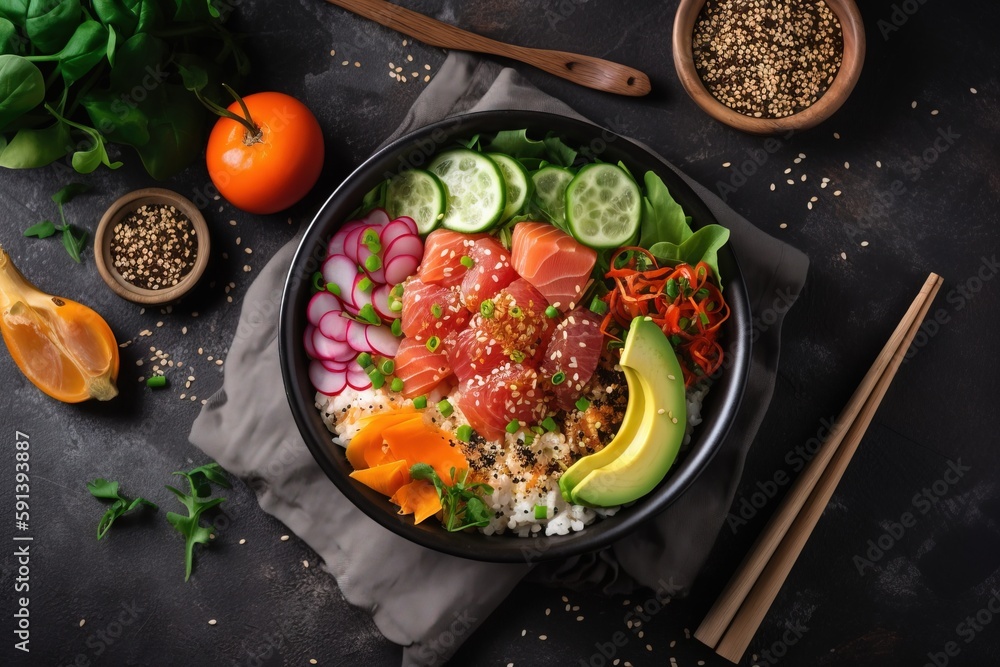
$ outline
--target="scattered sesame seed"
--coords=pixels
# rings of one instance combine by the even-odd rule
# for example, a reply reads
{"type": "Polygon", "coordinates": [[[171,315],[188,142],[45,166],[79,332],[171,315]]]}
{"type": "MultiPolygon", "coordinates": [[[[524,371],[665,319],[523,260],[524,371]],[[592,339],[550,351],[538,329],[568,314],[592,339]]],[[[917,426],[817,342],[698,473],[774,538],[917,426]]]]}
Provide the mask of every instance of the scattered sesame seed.
{"type": "Polygon", "coordinates": [[[246,539],[244,538],[239,540],[239,544],[242,545],[246,543],[246,539]]]}
{"type": "Polygon", "coordinates": [[[404,46],[404,47],[408,45],[408,41],[407,39],[403,39],[402,42],[402,46],[404,46]]]}
{"type": "Polygon", "coordinates": [[[833,135],[834,138],[838,140],[842,137],[841,136],[838,132],[834,132],[833,135]]]}
{"type": "Polygon", "coordinates": [[[164,323],[162,322],[164,321],[159,321],[156,323],[156,327],[162,327],[164,323]]]}
{"type": "Polygon", "coordinates": [[[771,191],[775,191],[776,187],[774,183],[771,183],[770,185],[770,189],[771,191]]]}
{"type": "Polygon", "coordinates": [[[729,161],[725,162],[722,165],[723,168],[727,168],[731,167],[731,162],[727,162],[729,161]]]}
{"type": "Polygon", "coordinates": [[[911,108],[914,109],[917,107],[917,101],[913,101],[911,104],[911,108]]]}
{"type": "Polygon", "coordinates": [[[843,260],[847,260],[847,256],[846,252],[841,252],[840,255],[843,260]]]}
{"type": "Polygon", "coordinates": [[[783,229],[787,228],[787,223],[781,223],[779,226],[779,228],[783,229]]]}
{"type": "Polygon", "coordinates": [[[86,621],[84,620],[86,619],[81,619],[79,622],[79,627],[83,627],[86,621]]]}
{"type": "Polygon", "coordinates": [[[217,624],[217,623],[216,619],[210,619],[208,622],[208,624],[213,626],[217,624]]]}
{"type": "Polygon", "coordinates": [[[541,634],[543,635],[539,635],[539,640],[543,641],[547,640],[547,635],[541,634]]]}
{"type": "Polygon", "coordinates": [[[349,65],[349,61],[346,60],[341,62],[342,66],[347,66],[349,65]]]}
{"type": "Polygon", "coordinates": [[[833,194],[835,195],[833,196],[837,196],[839,197],[842,193],[842,191],[840,190],[835,190],[833,194]]]}
{"type": "Polygon", "coordinates": [[[881,168],[882,166],[882,165],[881,161],[876,160],[875,164],[877,168],[881,168]]]}
{"type": "Polygon", "coordinates": [[[526,629],[522,629],[521,634],[522,637],[526,636],[526,629]]]}
{"type": "Polygon", "coordinates": [[[138,366],[142,366],[144,362],[142,361],[144,360],[140,359],[136,361],[136,365],[138,366]]]}
{"type": "Polygon", "coordinates": [[[280,538],[281,541],[288,541],[289,539],[289,535],[282,535],[280,538]]]}
{"type": "Polygon", "coordinates": [[[973,94],[977,94],[977,89],[973,87],[970,87],[970,92],[973,94]]]}
{"type": "Polygon", "coordinates": [[[804,182],[807,180],[807,176],[806,174],[802,174],[800,181],[804,182]]]}
{"type": "Polygon", "coordinates": [[[332,49],[330,52],[331,57],[336,55],[336,50],[332,49]]]}
{"type": "Polygon", "coordinates": [[[311,659],[310,658],[309,663],[313,665],[318,664],[316,659],[311,659]]]}
{"type": "Polygon", "coordinates": [[[304,560],[302,561],[304,569],[309,567],[309,563],[308,560],[304,560]]]}
{"type": "Polygon", "coordinates": [[[424,67],[424,69],[428,71],[431,70],[431,66],[429,64],[425,64],[424,67]]]}
{"type": "Polygon", "coordinates": [[[546,608],[545,613],[546,616],[549,616],[551,613],[551,608],[546,608]]]}
{"type": "Polygon", "coordinates": [[[812,203],[811,201],[807,203],[807,208],[808,210],[812,210],[813,206],[813,201],[812,203]]]}
{"type": "Polygon", "coordinates": [[[863,241],[859,244],[863,247],[865,247],[869,246],[869,242],[867,241],[863,241]]]}
{"type": "Polygon", "coordinates": [[[845,161],[844,166],[845,169],[849,169],[850,167],[850,163],[845,161]]]}
{"type": "Polygon", "coordinates": [[[407,62],[412,62],[413,60],[413,59],[412,55],[407,55],[406,58],[407,62]]]}
{"type": "Polygon", "coordinates": [[[785,169],[784,173],[787,174],[791,173],[792,169],[791,167],[785,169]]]}
{"type": "Polygon", "coordinates": [[[423,80],[425,83],[430,81],[431,79],[430,75],[426,75],[423,80]]]}
{"type": "Polygon", "coordinates": [[[792,179],[787,179],[787,181],[786,181],[788,185],[794,185],[795,181],[792,179]]]}
{"type": "Polygon", "coordinates": [[[933,116],[937,116],[939,114],[939,110],[935,109],[936,110],[933,110],[929,113],[933,116]]]}

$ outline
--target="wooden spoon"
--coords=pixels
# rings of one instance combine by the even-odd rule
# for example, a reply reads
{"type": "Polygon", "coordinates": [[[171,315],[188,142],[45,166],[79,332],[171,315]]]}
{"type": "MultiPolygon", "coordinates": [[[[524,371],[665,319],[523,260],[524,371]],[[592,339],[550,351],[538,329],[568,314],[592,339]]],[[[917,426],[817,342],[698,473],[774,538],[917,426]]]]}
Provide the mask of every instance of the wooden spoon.
{"type": "Polygon", "coordinates": [[[410,36],[432,46],[470,51],[502,56],[523,62],[586,87],[627,96],[644,96],[651,91],[650,81],[643,72],[620,64],[592,57],[559,51],[523,47],[500,42],[441,22],[416,12],[382,0],[326,0],[328,2],[410,36]]]}

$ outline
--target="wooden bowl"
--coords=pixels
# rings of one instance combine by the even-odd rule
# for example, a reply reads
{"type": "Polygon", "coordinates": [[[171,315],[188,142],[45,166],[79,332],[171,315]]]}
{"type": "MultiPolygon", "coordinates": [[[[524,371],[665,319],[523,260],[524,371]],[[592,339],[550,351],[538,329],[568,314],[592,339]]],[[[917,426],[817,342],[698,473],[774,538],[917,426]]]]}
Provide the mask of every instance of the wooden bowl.
{"type": "Polygon", "coordinates": [[[159,188],[147,188],[134,191],[119,198],[106,211],[97,228],[94,241],[95,261],[98,270],[105,283],[120,297],[141,305],[161,305],[175,302],[190,291],[202,276],[208,263],[210,252],[210,243],[208,227],[199,209],[188,199],[173,191],[159,188]],[[124,279],[115,268],[111,248],[114,227],[141,205],[172,205],[189,219],[195,231],[197,241],[195,262],[190,271],[174,285],[163,289],[151,290],[134,285],[124,279]]]}
{"type": "Polygon", "coordinates": [[[715,119],[727,125],[751,134],[768,135],[811,128],[831,116],[845,101],[853,89],[860,75],[864,59],[866,45],[864,27],[858,7],[853,0],[825,0],[840,21],[843,33],[844,51],[841,65],[831,85],[815,103],[800,112],[781,118],[756,118],[737,112],[716,99],[706,88],[695,67],[693,52],[693,33],[696,20],[707,0],[681,0],[675,18],[673,30],[673,58],[678,75],[686,91],[698,106],[715,119]]]}

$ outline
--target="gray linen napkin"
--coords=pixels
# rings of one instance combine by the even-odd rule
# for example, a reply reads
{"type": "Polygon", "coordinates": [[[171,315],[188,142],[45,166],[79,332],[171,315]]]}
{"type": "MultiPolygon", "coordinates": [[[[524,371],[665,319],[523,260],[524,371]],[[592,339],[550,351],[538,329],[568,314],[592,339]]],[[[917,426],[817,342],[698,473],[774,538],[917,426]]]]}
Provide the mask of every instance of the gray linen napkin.
{"type": "MultiPolygon", "coordinates": [[[[403,665],[442,664],[530,570],[528,565],[487,564],[448,556],[416,546],[375,523],[347,501],[317,466],[298,434],[282,390],[277,348],[277,309],[297,239],[275,254],[247,293],[237,332],[228,354],[223,388],[209,399],[193,426],[189,439],[228,470],[246,479],[258,494],[262,509],[277,517],[321,555],[348,601],[370,611],[378,628],[390,640],[404,646],[403,665]]],[[[758,230],[705,189],[685,178],[731,233],[749,291],[751,308],[767,325],[756,328],[750,376],[743,405],[730,434],[712,463],[679,501],[641,529],[603,552],[538,569],[534,576],[563,585],[598,583],[623,591],[636,583],[654,588],[689,586],[712,546],[737,488],[746,453],[762,420],[772,393],[777,366],[781,320],[804,284],[808,261],[803,254],[758,230]]],[[[461,53],[452,53],[391,138],[453,114],[501,108],[540,110],[581,117],[564,104],[537,90],[511,69],[461,53]]]]}

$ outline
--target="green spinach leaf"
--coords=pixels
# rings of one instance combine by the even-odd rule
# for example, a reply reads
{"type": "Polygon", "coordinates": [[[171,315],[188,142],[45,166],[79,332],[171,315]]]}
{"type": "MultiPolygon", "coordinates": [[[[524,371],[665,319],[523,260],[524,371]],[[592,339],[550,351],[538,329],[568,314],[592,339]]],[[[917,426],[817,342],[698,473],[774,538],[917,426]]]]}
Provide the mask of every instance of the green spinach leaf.
{"type": "Polygon", "coordinates": [[[41,239],[47,238],[55,234],[56,230],[55,224],[48,220],[44,220],[29,227],[23,232],[23,236],[28,237],[33,237],[41,239]]]}
{"type": "Polygon", "coordinates": [[[0,17],[6,18],[17,27],[24,27],[27,14],[28,0],[0,0],[0,17]]]}
{"type": "Polygon", "coordinates": [[[32,168],[48,165],[64,156],[73,146],[69,128],[65,123],[58,121],[53,125],[43,129],[20,129],[0,154],[0,167],[13,168],[32,168]]]}
{"type": "Polygon", "coordinates": [[[35,64],[20,56],[7,54],[9,55],[0,55],[0,130],[12,121],[39,105],[44,100],[45,84],[42,73],[35,64]]]}
{"type": "Polygon", "coordinates": [[[109,32],[106,27],[95,21],[87,21],[80,24],[64,48],[58,54],[59,68],[67,88],[88,73],[96,65],[108,55],[109,32]]]}
{"type": "Polygon", "coordinates": [[[29,0],[25,29],[27,36],[35,48],[43,54],[53,54],[60,50],[74,33],[79,22],[82,11],[80,0],[29,0]]]}
{"type": "Polygon", "coordinates": [[[697,230],[683,242],[679,244],[663,241],[652,244],[649,250],[658,260],[671,264],[683,262],[693,266],[702,261],[708,264],[711,268],[716,282],[721,285],[722,281],[719,272],[717,252],[728,241],[730,233],[728,229],[716,224],[710,224],[697,230]]]}
{"type": "Polygon", "coordinates": [[[646,193],[640,230],[640,245],[647,248],[656,242],[682,243],[693,234],[687,222],[683,208],[673,198],[661,178],[652,171],[645,173],[644,180],[646,193]]]}

